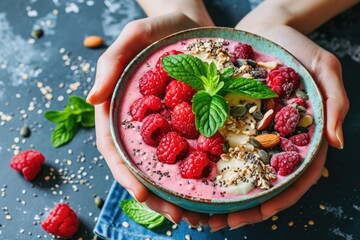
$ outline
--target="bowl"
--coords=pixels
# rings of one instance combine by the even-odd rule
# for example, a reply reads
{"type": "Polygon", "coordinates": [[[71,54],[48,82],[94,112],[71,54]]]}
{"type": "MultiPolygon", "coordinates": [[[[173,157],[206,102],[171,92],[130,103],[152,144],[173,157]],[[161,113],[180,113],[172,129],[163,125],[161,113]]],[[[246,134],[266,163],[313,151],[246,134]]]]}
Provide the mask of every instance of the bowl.
{"type": "MultiPolygon", "coordinates": [[[[264,38],[250,33],[229,28],[217,27],[212,27],[208,28],[197,28],[179,32],[164,38],[154,43],[146,48],[135,57],[128,65],[123,72],[113,92],[110,109],[110,126],[113,140],[118,151],[123,160],[132,173],[149,189],[158,196],[185,209],[197,212],[209,213],[213,214],[218,213],[227,213],[242,210],[256,206],[267,200],[272,198],[286,189],[304,173],[316,156],[322,142],[324,125],[324,116],[323,101],[319,90],[310,74],[300,62],[290,53],[280,46],[264,38]],[[130,81],[137,72],[140,66],[144,65],[150,57],[158,58],[166,46],[177,43],[181,44],[185,39],[195,39],[197,38],[203,38],[224,39],[233,41],[237,41],[251,45],[256,51],[264,53],[281,60],[283,64],[292,68],[298,73],[302,82],[304,88],[311,102],[313,118],[313,125],[311,142],[309,144],[303,160],[296,170],[286,176],[282,177],[280,181],[270,188],[259,191],[255,191],[250,194],[240,194],[234,197],[228,198],[205,198],[177,192],[171,188],[171,184],[167,186],[158,183],[155,178],[149,176],[157,173],[151,172],[150,167],[147,172],[143,166],[141,171],[139,166],[157,164],[147,159],[140,163],[136,163],[131,159],[135,155],[147,154],[142,152],[143,146],[140,139],[134,136],[135,134],[121,135],[121,128],[133,128],[138,132],[140,127],[135,125],[128,121],[123,120],[120,113],[128,110],[124,110],[124,106],[129,106],[129,99],[139,95],[134,89],[130,88],[130,81]],[[139,148],[131,150],[125,146],[130,142],[134,142],[138,141],[139,148]]],[[[182,186],[188,188],[187,192],[196,192],[196,185],[182,186]]],[[[166,174],[160,173],[159,178],[165,178],[166,174]]],[[[170,183],[171,178],[167,179],[170,183]]],[[[170,168],[174,166],[167,166],[170,168]]]]}

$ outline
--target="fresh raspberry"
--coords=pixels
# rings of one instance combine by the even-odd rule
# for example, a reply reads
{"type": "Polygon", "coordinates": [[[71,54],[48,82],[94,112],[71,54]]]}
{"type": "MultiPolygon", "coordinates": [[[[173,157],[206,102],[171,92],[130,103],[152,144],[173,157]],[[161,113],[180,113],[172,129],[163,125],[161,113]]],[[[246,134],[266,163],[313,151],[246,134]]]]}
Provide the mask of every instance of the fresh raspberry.
{"type": "Polygon", "coordinates": [[[280,144],[279,142],[280,148],[284,151],[295,151],[296,153],[297,149],[296,146],[288,139],[281,137],[280,138],[280,144]]]}
{"type": "Polygon", "coordinates": [[[144,117],[152,113],[156,113],[160,111],[162,107],[162,104],[161,99],[153,95],[148,95],[138,99],[134,102],[130,108],[130,111],[134,121],[141,121],[145,118],[144,117]]]}
{"type": "Polygon", "coordinates": [[[277,67],[271,70],[269,74],[266,82],[269,87],[279,95],[279,97],[283,98],[287,98],[291,95],[294,90],[296,90],[299,84],[299,76],[297,72],[290,67],[283,66],[281,67],[277,67]]]}
{"type": "Polygon", "coordinates": [[[42,164],[44,163],[45,159],[45,158],[42,153],[31,149],[29,149],[18,154],[13,157],[10,162],[10,167],[19,172],[22,172],[25,179],[29,181],[33,180],[38,174],[40,172],[42,164]]]}
{"type": "Polygon", "coordinates": [[[166,77],[163,76],[158,70],[154,69],[155,70],[148,70],[143,77],[140,78],[139,85],[140,92],[144,95],[153,95],[159,97],[163,97],[165,92],[167,81],[166,77]]]}
{"type": "Polygon", "coordinates": [[[168,132],[167,134],[162,137],[159,143],[156,153],[158,157],[159,161],[166,163],[172,164],[179,160],[181,160],[186,157],[187,153],[189,149],[189,145],[187,141],[177,133],[175,132],[168,132]]]}
{"type": "Polygon", "coordinates": [[[180,173],[183,178],[193,178],[197,179],[202,178],[205,172],[204,170],[209,166],[210,162],[210,161],[205,153],[200,151],[196,151],[192,153],[189,156],[184,159],[182,164],[180,167],[180,173]]]}
{"type": "Polygon", "coordinates": [[[149,114],[143,121],[141,129],[141,133],[140,133],[145,143],[151,146],[157,147],[159,143],[161,138],[161,137],[171,130],[171,129],[170,125],[166,119],[159,114],[149,114]]]}
{"type": "Polygon", "coordinates": [[[253,59],[254,55],[253,49],[252,46],[244,43],[239,42],[239,43],[235,45],[233,52],[234,55],[236,59],[253,59]]]}
{"type": "Polygon", "coordinates": [[[296,152],[292,151],[288,152],[284,152],[278,153],[272,156],[271,161],[271,166],[276,170],[278,174],[282,176],[286,176],[293,172],[298,166],[301,163],[302,159],[300,154],[296,152]]]}
{"type": "Polygon", "coordinates": [[[292,99],[289,103],[290,104],[295,104],[303,107],[306,108],[307,106],[306,100],[302,98],[296,98],[292,99]]]}
{"type": "Polygon", "coordinates": [[[168,52],[165,52],[165,53],[161,55],[156,64],[156,67],[162,75],[169,79],[171,79],[168,75],[166,71],[164,69],[162,65],[162,58],[166,56],[172,55],[183,54],[183,52],[176,50],[172,50],[168,52]]]}
{"type": "Polygon", "coordinates": [[[192,111],[192,107],[186,102],[181,102],[183,103],[177,105],[173,110],[172,114],[171,115],[171,123],[172,129],[180,134],[186,138],[195,139],[199,136],[199,133],[196,128],[195,123],[195,116],[193,112],[192,111]]]}
{"type": "Polygon", "coordinates": [[[279,132],[281,136],[286,136],[294,132],[295,129],[300,117],[298,110],[291,106],[286,106],[281,109],[275,116],[275,124],[274,129],[279,132]]]}
{"type": "Polygon", "coordinates": [[[62,203],[56,205],[49,213],[47,217],[42,223],[42,228],[49,233],[54,235],[58,237],[69,238],[73,236],[77,231],[80,224],[79,220],[74,210],[70,208],[69,204],[62,203]]]}
{"type": "Polygon", "coordinates": [[[172,109],[177,105],[183,102],[186,102],[191,103],[191,102],[193,95],[197,92],[190,86],[180,81],[174,80],[167,85],[164,100],[165,105],[171,109],[172,109]]]}
{"type": "Polygon", "coordinates": [[[206,136],[200,135],[197,142],[197,149],[204,152],[208,154],[210,160],[218,160],[220,155],[223,153],[223,145],[225,141],[224,137],[220,132],[216,132],[214,135],[209,138],[204,137],[206,136]]]}
{"type": "Polygon", "coordinates": [[[310,138],[308,133],[302,133],[294,135],[289,138],[291,142],[298,146],[305,146],[310,142],[310,138]]]}

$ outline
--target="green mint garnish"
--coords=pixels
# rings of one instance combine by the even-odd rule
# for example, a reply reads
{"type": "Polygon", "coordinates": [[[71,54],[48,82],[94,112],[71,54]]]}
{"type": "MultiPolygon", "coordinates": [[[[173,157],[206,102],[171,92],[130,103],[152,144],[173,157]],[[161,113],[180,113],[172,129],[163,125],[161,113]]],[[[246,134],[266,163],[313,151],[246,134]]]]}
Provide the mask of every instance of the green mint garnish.
{"type": "Polygon", "coordinates": [[[228,107],[226,102],[223,97],[228,93],[232,93],[242,95],[253,98],[262,99],[277,97],[277,94],[263,83],[253,79],[243,78],[233,78],[234,69],[230,67],[224,69],[220,74],[214,62],[209,63],[205,62],[198,58],[187,54],[180,54],[176,55],[171,55],[167,56],[162,59],[162,65],[166,72],[173,78],[189,85],[198,91],[193,97],[193,104],[192,109],[195,115],[195,121],[197,130],[206,137],[210,137],[215,134],[218,129],[223,125],[228,115],[228,107]]]}
{"type": "Polygon", "coordinates": [[[158,227],[163,224],[165,220],[164,216],[152,210],[145,205],[140,203],[135,200],[131,199],[132,200],[124,200],[120,202],[120,205],[122,209],[126,214],[127,216],[136,222],[140,224],[145,226],[146,228],[151,229],[158,227]]]}
{"type": "Polygon", "coordinates": [[[95,127],[94,107],[86,102],[83,98],[76,96],[72,96],[68,98],[69,104],[65,106],[64,110],[62,111],[49,110],[43,115],[46,119],[57,124],[52,133],[51,138],[51,142],[54,147],[59,147],[67,143],[73,139],[77,132],[80,127],[95,127]]]}

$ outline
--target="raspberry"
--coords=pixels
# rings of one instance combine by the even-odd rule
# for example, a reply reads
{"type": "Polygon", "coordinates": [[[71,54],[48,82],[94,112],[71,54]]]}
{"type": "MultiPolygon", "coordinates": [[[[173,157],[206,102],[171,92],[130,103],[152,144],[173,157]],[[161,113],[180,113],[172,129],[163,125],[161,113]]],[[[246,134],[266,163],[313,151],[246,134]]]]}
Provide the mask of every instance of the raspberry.
{"type": "Polygon", "coordinates": [[[149,145],[154,147],[158,146],[160,140],[162,136],[163,136],[168,132],[169,132],[171,128],[170,125],[166,119],[159,114],[149,114],[143,121],[141,129],[141,133],[140,133],[145,143],[149,145]]]}
{"type": "Polygon", "coordinates": [[[166,163],[172,164],[179,160],[181,160],[186,156],[189,149],[189,145],[187,141],[177,133],[175,132],[168,132],[167,134],[162,137],[159,143],[156,153],[158,157],[159,161],[166,163]]]}
{"type": "Polygon", "coordinates": [[[298,146],[305,146],[310,142],[310,138],[308,133],[299,133],[301,134],[297,134],[290,137],[289,140],[293,143],[298,146]]]}
{"type": "Polygon", "coordinates": [[[194,139],[198,137],[200,133],[196,130],[195,121],[195,115],[193,114],[191,106],[186,102],[177,105],[174,109],[171,115],[171,125],[173,130],[177,132],[183,136],[187,138],[194,139]]]}
{"type": "Polygon", "coordinates": [[[160,111],[162,107],[162,104],[161,99],[153,95],[147,95],[135,101],[130,108],[130,111],[134,121],[141,121],[145,118],[144,117],[152,113],[156,113],[160,111]]]}
{"type": "Polygon", "coordinates": [[[29,181],[33,180],[38,174],[40,172],[41,168],[42,165],[45,160],[45,158],[42,153],[31,149],[22,152],[16,155],[11,159],[10,163],[10,167],[19,172],[22,172],[25,179],[29,181]]]}
{"type": "Polygon", "coordinates": [[[277,67],[271,70],[269,74],[266,82],[269,87],[279,95],[279,97],[283,98],[287,98],[291,95],[294,90],[296,90],[299,84],[299,77],[297,73],[292,68],[284,66],[280,67],[277,67]]]}
{"type": "Polygon", "coordinates": [[[41,224],[43,229],[49,233],[59,237],[65,238],[69,238],[73,236],[77,231],[80,223],[76,214],[74,210],[70,208],[70,206],[64,203],[58,204],[50,211],[48,216],[41,224]]]}
{"type": "Polygon", "coordinates": [[[285,138],[281,137],[280,139],[280,143],[279,144],[282,150],[287,151],[297,151],[297,149],[295,145],[289,140],[285,138]]]}
{"type": "Polygon", "coordinates": [[[206,171],[206,167],[208,167],[210,163],[210,161],[205,153],[200,151],[196,151],[192,153],[188,156],[188,157],[184,159],[182,164],[180,167],[180,173],[183,178],[193,178],[198,179],[203,177],[205,176],[203,176],[206,171]]]}
{"type": "Polygon", "coordinates": [[[294,132],[295,129],[300,117],[298,110],[291,106],[286,106],[281,109],[275,116],[275,124],[274,129],[279,132],[281,136],[286,136],[294,132]]]}
{"type": "Polygon", "coordinates": [[[153,95],[159,97],[163,97],[165,92],[167,82],[166,77],[163,76],[159,71],[155,69],[156,70],[150,70],[147,72],[145,74],[140,80],[139,82],[139,86],[140,92],[144,95],[153,95]]]}
{"type": "Polygon", "coordinates": [[[253,59],[254,55],[253,49],[252,46],[244,43],[239,42],[239,43],[235,45],[233,53],[236,59],[253,59]]]}
{"type": "Polygon", "coordinates": [[[182,54],[183,52],[175,50],[170,50],[172,51],[166,52],[165,53],[161,55],[156,64],[156,67],[162,75],[169,79],[171,79],[168,75],[166,71],[164,69],[162,65],[162,58],[169,55],[173,55],[182,54]]]}
{"type": "Polygon", "coordinates": [[[209,138],[204,137],[206,136],[200,135],[197,142],[197,149],[204,152],[208,154],[210,160],[218,160],[220,156],[223,152],[223,145],[225,141],[224,137],[220,132],[216,132],[214,135],[209,138]]]}
{"type": "Polygon", "coordinates": [[[298,166],[302,160],[301,156],[299,153],[292,151],[288,152],[283,152],[273,155],[271,159],[271,166],[276,170],[278,174],[282,176],[286,176],[293,172],[298,166]]]}
{"type": "Polygon", "coordinates": [[[167,85],[164,100],[165,105],[171,109],[172,109],[177,105],[183,102],[186,102],[191,103],[191,102],[193,95],[197,92],[192,87],[180,81],[174,80],[167,85]]]}

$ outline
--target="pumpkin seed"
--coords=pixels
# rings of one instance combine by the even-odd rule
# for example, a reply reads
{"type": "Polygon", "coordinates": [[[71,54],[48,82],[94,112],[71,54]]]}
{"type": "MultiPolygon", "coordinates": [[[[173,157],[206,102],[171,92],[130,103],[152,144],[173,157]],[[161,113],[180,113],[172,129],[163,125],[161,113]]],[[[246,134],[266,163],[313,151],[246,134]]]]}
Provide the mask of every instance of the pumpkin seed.
{"type": "Polygon", "coordinates": [[[249,141],[254,147],[258,148],[262,148],[261,144],[258,142],[260,141],[258,141],[254,138],[250,137],[249,140],[249,141]]]}
{"type": "Polygon", "coordinates": [[[42,37],[44,33],[45,32],[41,29],[35,29],[31,32],[31,36],[35,39],[38,39],[42,37]]]}
{"type": "Polygon", "coordinates": [[[103,207],[104,201],[101,197],[97,196],[96,196],[94,200],[96,206],[101,209],[103,207]]]}
{"type": "Polygon", "coordinates": [[[238,105],[234,107],[231,107],[230,112],[231,115],[237,118],[239,118],[243,116],[244,116],[247,111],[247,108],[245,106],[241,105],[238,105]]]}
{"type": "Polygon", "coordinates": [[[265,151],[261,149],[259,151],[258,149],[258,154],[261,160],[264,164],[268,164],[270,163],[269,158],[269,154],[265,151]]]}
{"type": "Polygon", "coordinates": [[[255,119],[259,120],[263,119],[263,115],[260,111],[256,111],[252,113],[252,115],[255,119]]]}
{"type": "Polygon", "coordinates": [[[304,91],[297,89],[295,93],[297,97],[302,98],[305,100],[307,100],[310,98],[308,96],[304,91]]]}

